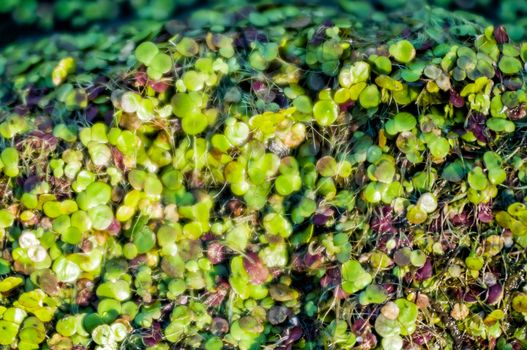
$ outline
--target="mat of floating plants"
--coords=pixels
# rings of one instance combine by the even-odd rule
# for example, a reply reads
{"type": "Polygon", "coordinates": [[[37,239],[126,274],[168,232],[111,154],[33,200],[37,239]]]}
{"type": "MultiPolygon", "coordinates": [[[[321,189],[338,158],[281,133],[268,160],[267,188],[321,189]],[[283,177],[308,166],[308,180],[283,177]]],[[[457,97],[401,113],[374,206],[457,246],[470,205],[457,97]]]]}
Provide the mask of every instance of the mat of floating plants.
{"type": "Polygon", "coordinates": [[[105,30],[95,29],[73,35],[59,34],[9,45],[0,51],[0,124],[0,348],[5,349],[343,349],[521,349],[527,347],[527,291],[525,287],[527,234],[527,164],[525,68],[527,44],[512,42],[503,26],[485,27],[437,8],[358,21],[352,14],[325,7],[262,6],[195,10],[183,21],[155,23],[134,22],[105,30]]]}

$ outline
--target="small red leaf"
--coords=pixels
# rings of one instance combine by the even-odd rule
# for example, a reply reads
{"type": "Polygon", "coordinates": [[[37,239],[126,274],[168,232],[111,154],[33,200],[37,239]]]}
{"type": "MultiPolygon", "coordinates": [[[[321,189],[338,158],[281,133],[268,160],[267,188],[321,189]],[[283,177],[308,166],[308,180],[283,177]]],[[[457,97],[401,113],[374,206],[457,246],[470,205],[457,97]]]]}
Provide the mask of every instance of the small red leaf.
{"type": "Polygon", "coordinates": [[[268,278],[270,274],[266,266],[262,263],[257,254],[253,252],[249,252],[243,259],[243,263],[244,267],[248,274],[250,279],[253,284],[261,284],[265,282],[268,278]]]}

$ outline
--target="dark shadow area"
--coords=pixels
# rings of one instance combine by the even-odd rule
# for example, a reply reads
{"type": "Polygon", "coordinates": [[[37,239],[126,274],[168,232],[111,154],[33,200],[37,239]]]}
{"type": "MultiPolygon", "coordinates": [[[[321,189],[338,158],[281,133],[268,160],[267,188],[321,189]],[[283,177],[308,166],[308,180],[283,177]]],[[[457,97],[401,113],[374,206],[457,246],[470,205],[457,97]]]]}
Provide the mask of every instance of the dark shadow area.
{"type": "Polygon", "coordinates": [[[469,11],[474,14],[479,15],[496,24],[508,24],[512,36],[518,39],[523,38],[527,24],[527,0],[418,0],[414,1],[394,0],[372,0],[368,1],[348,0],[335,0],[285,1],[281,0],[269,1],[227,0],[217,1],[207,0],[45,0],[5,0],[0,3],[0,47],[23,38],[28,38],[58,32],[81,32],[96,24],[102,27],[112,27],[131,20],[144,19],[164,21],[170,19],[185,18],[192,11],[203,7],[253,5],[258,4],[284,4],[311,5],[322,4],[326,6],[333,6],[363,18],[374,16],[376,12],[387,13],[403,9],[417,9],[427,4],[442,7],[451,11],[469,11]]]}

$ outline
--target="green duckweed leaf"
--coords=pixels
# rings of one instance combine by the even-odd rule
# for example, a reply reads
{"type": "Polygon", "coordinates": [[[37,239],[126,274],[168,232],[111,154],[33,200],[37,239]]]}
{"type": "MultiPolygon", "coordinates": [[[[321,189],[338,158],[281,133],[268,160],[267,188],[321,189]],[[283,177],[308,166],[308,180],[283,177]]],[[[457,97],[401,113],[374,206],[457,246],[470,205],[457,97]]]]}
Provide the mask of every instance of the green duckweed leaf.
{"type": "Polygon", "coordinates": [[[153,232],[148,226],[144,225],[140,228],[134,230],[133,235],[133,242],[137,249],[137,254],[142,254],[147,252],[153,248],[156,242],[155,234],[153,232]]]}
{"type": "Polygon", "coordinates": [[[370,74],[370,66],[367,62],[359,61],[350,66],[344,68],[340,71],[338,79],[341,86],[348,88],[358,83],[368,81],[370,74]]]}
{"type": "Polygon", "coordinates": [[[395,91],[402,91],[403,87],[402,83],[386,75],[380,75],[375,79],[375,83],[380,87],[388,90],[395,91]]]}
{"type": "Polygon", "coordinates": [[[359,298],[359,303],[362,305],[377,304],[381,304],[385,302],[388,296],[385,289],[381,286],[377,285],[368,285],[365,290],[360,293],[359,298]]]}
{"type": "Polygon", "coordinates": [[[428,217],[426,211],[423,210],[420,206],[416,205],[410,205],[407,210],[407,213],[406,217],[408,221],[412,224],[421,224],[425,222],[428,217]]]}
{"type": "Polygon", "coordinates": [[[330,100],[320,100],[322,101],[317,101],[313,107],[313,114],[318,124],[322,126],[327,126],[333,124],[336,120],[338,116],[339,110],[338,105],[334,102],[330,100]]]}
{"type": "Polygon", "coordinates": [[[7,228],[13,225],[14,221],[14,215],[9,211],[5,209],[0,209],[0,228],[2,229],[7,228]]]}
{"type": "Polygon", "coordinates": [[[136,57],[138,61],[148,66],[152,61],[154,57],[158,54],[159,50],[157,46],[154,43],[150,42],[142,42],[135,50],[135,57],[136,57]]]}
{"type": "Polygon", "coordinates": [[[360,94],[359,99],[360,105],[364,108],[368,109],[371,108],[375,108],[380,104],[381,96],[379,91],[376,85],[368,85],[360,94]]]}
{"type": "Polygon", "coordinates": [[[372,277],[361,265],[358,261],[354,260],[350,260],[342,264],[341,272],[342,276],[342,287],[345,292],[352,294],[363,289],[369,285],[372,281],[372,277]]]}
{"type": "Polygon", "coordinates": [[[394,57],[398,62],[403,63],[407,63],[411,62],[414,58],[416,54],[416,50],[410,42],[406,40],[402,40],[390,45],[389,49],[390,55],[394,57]]]}
{"type": "Polygon", "coordinates": [[[199,113],[188,116],[182,120],[182,125],[183,131],[189,135],[196,135],[202,132],[207,128],[208,122],[206,116],[200,113],[199,113]]]}
{"type": "Polygon", "coordinates": [[[501,71],[505,74],[509,74],[509,75],[518,73],[522,70],[523,66],[519,60],[513,57],[505,56],[503,56],[500,60],[498,66],[501,71]]]}
{"type": "Polygon", "coordinates": [[[55,261],[52,268],[56,275],[59,281],[67,283],[75,281],[81,275],[81,270],[78,265],[71,261],[63,257],[56,260],[55,261]]]}
{"type": "Polygon", "coordinates": [[[401,335],[408,335],[412,333],[415,329],[415,323],[417,319],[418,314],[418,310],[417,305],[405,299],[401,298],[394,301],[397,306],[398,306],[399,310],[399,314],[397,319],[401,325],[401,335]]]}
{"type": "Polygon", "coordinates": [[[512,300],[512,306],[515,311],[523,313],[527,313],[527,294],[523,293],[518,293],[520,294],[515,295],[512,300]]]}
{"type": "Polygon", "coordinates": [[[176,45],[176,50],[182,55],[187,57],[191,57],[197,55],[199,51],[199,46],[197,42],[193,39],[192,38],[184,37],[176,45]]]}
{"type": "Polygon", "coordinates": [[[450,151],[450,145],[447,139],[446,139],[442,137],[433,137],[427,145],[429,149],[431,154],[436,158],[441,159],[445,158],[449,153],[450,151]]]}
{"type": "Polygon", "coordinates": [[[374,327],[376,332],[384,338],[399,335],[401,332],[401,328],[400,324],[396,319],[392,320],[387,318],[381,314],[376,318],[374,327]]]}
{"type": "Polygon", "coordinates": [[[156,80],[160,78],[164,74],[170,71],[172,67],[172,59],[167,54],[163,53],[157,53],[151,60],[148,65],[148,69],[147,70],[148,74],[152,79],[156,80]]]}
{"type": "Polygon", "coordinates": [[[23,283],[23,279],[19,277],[14,277],[10,276],[0,281],[0,293],[7,292],[23,283]]]}
{"type": "Polygon", "coordinates": [[[392,135],[392,136],[405,131],[409,131],[413,129],[417,125],[417,121],[415,117],[411,114],[407,112],[398,113],[391,119],[385,124],[385,129],[388,135],[392,135]]]}
{"type": "Polygon", "coordinates": [[[488,180],[481,167],[474,167],[468,174],[468,182],[471,188],[480,191],[484,190],[487,186],[488,184],[488,180]]]}
{"type": "Polygon", "coordinates": [[[106,282],[99,285],[96,291],[97,296],[101,297],[114,299],[120,301],[124,301],[130,298],[131,295],[129,283],[122,280],[118,280],[116,281],[106,282]]]}
{"type": "Polygon", "coordinates": [[[302,184],[302,178],[297,174],[289,174],[285,175],[281,175],[276,178],[275,183],[275,188],[278,194],[283,196],[287,196],[299,190],[302,184]]]}
{"type": "Polygon", "coordinates": [[[500,132],[511,133],[515,131],[515,125],[512,121],[500,118],[491,118],[487,120],[487,124],[488,128],[496,132],[500,132]]]}
{"type": "Polygon", "coordinates": [[[333,157],[329,156],[326,156],[321,158],[317,161],[316,168],[317,170],[321,176],[331,177],[336,175],[338,170],[336,161],[333,157]]]}
{"type": "Polygon", "coordinates": [[[3,320],[0,320],[0,345],[8,345],[13,344],[16,339],[16,335],[17,337],[19,327],[15,323],[3,320]]]}
{"type": "Polygon", "coordinates": [[[458,159],[453,162],[449,163],[443,170],[441,176],[443,178],[451,182],[458,182],[462,181],[465,177],[466,173],[466,168],[461,160],[458,159]]]}
{"type": "Polygon", "coordinates": [[[97,230],[104,230],[108,228],[112,223],[114,218],[112,209],[106,205],[100,205],[95,207],[88,210],[88,216],[92,224],[92,227],[97,230]]]}

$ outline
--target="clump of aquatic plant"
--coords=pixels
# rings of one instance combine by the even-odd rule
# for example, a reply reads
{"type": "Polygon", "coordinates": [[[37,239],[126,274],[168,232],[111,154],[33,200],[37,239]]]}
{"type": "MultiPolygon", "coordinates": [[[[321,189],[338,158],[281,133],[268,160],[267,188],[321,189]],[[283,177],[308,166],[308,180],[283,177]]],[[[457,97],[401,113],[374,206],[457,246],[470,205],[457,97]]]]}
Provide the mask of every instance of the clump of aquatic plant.
{"type": "Polygon", "coordinates": [[[192,12],[184,21],[122,26],[117,29],[62,35],[2,49],[0,69],[7,84],[0,85],[0,345],[6,349],[149,349],[190,348],[368,349],[483,348],[514,349],[526,347],[527,294],[524,286],[527,238],[525,118],[527,101],[524,78],[527,45],[510,40],[505,27],[485,27],[466,18],[433,9],[361,20],[362,12],[342,0],[342,8],[280,5],[205,8],[192,12]]]}

